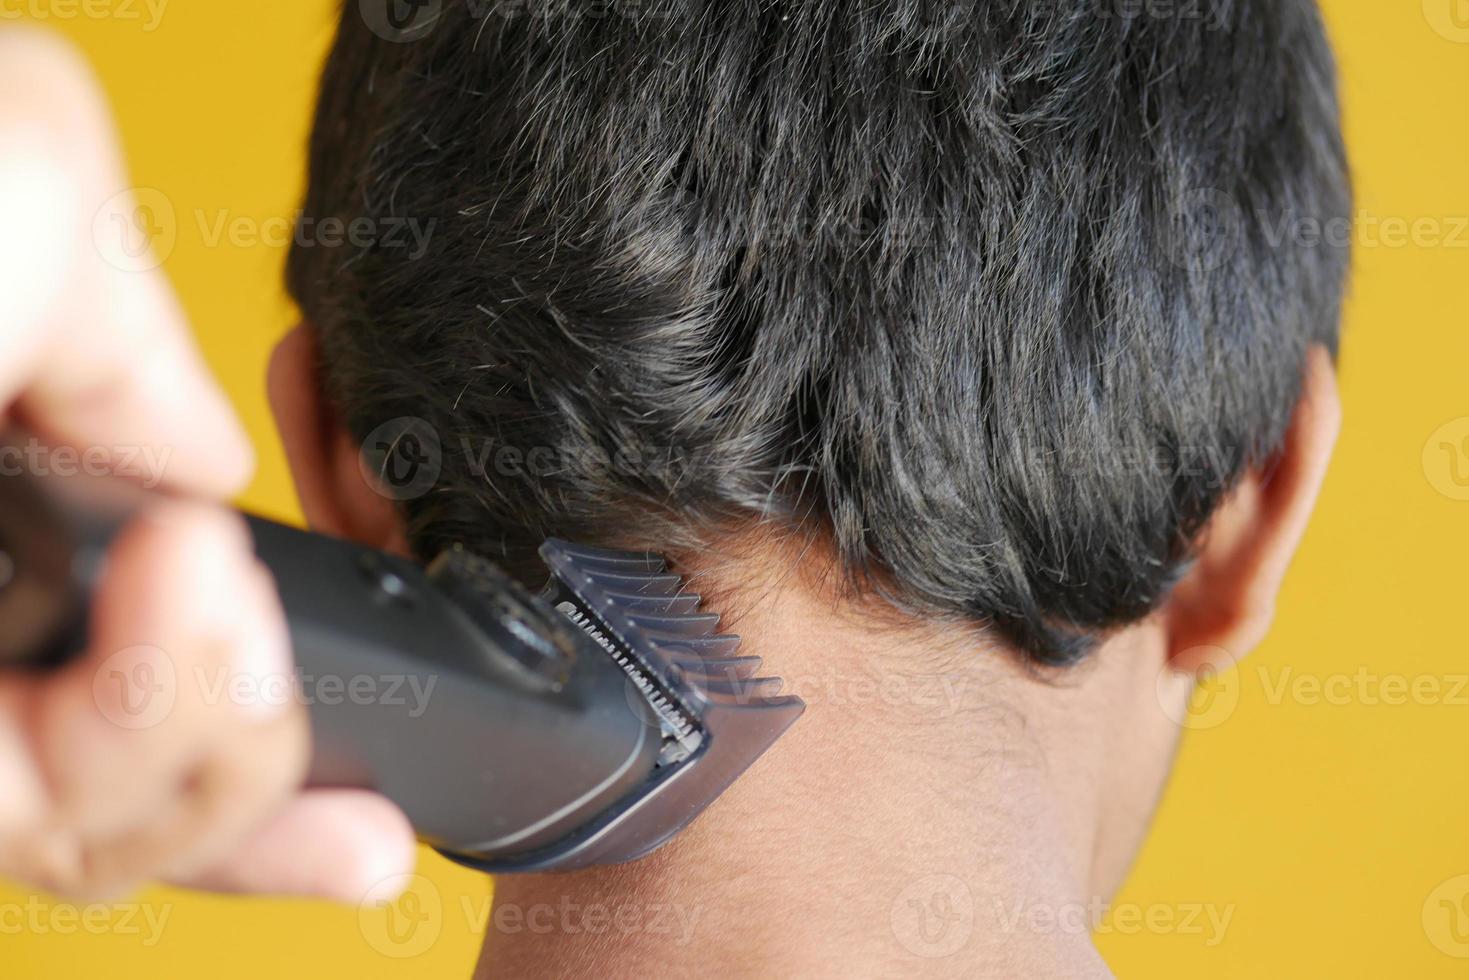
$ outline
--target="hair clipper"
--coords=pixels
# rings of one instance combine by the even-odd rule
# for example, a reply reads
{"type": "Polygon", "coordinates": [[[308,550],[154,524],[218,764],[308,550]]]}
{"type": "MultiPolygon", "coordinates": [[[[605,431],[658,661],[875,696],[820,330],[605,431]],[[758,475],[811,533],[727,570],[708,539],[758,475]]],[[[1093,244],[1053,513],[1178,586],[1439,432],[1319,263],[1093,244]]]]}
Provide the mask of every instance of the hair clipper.
{"type": "MultiPolygon", "coordinates": [[[[656,555],[599,550],[550,539],[540,551],[551,575],[543,594],[531,595],[492,563],[456,546],[422,567],[413,561],[246,515],[258,555],[274,575],[289,624],[300,690],[308,706],[315,744],[309,785],[372,789],[403,808],[421,838],[458,863],[489,872],[562,870],[639,859],[676,835],[785,732],[805,708],[799,697],[779,695],[780,679],[758,677],[759,659],[738,655],[739,637],[717,633],[718,615],[700,610],[700,602],[656,555]],[[379,694],[395,684],[417,697],[313,697],[325,678],[339,694],[360,677],[370,679],[379,694]]],[[[76,655],[86,644],[88,608],[107,544],[148,493],[120,479],[4,475],[0,488],[0,664],[44,668],[76,655]]]]}

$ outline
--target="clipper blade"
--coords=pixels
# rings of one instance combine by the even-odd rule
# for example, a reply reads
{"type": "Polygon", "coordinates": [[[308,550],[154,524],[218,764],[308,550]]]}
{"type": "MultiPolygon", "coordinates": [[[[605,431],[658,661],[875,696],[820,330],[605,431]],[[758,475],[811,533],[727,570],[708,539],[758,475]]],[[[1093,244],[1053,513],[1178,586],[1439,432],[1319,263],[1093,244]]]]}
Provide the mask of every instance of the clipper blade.
{"type": "Polygon", "coordinates": [[[536,853],[497,863],[494,871],[562,870],[633,860],[652,851],[684,828],[776,741],[805,710],[800,697],[779,694],[781,679],[759,677],[760,658],[739,656],[739,637],[717,632],[719,615],[701,611],[699,597],[684,590],[684,582],[658,555],[591,548],[551,539],[539,551],[552,576],[544,598],[584,631],[620,668],[630,681],[630,695],[641,698],[662,730],[663,744],[657,767],[644,785],[564,841],[536,853]]]}

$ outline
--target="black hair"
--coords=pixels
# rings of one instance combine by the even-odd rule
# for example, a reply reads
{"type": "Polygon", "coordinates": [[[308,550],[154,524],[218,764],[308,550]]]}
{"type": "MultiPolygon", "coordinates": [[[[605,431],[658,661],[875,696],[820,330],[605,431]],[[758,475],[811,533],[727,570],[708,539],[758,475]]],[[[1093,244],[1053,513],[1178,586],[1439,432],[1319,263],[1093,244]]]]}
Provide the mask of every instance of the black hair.
{"type": "Polygon", "coordinates": [[[387,21],[351,0],[324,73],[304,216],[363,222],[379,234],[330,249],[299,240],[288,261],[290,290],[319,335],[327,390],[359,439],[391,418],[416,417],[441,441],[437,479],[401,504],[412,544],[425,556],[458,541],[536,579],[535,549],[548,534],[593,543],[686,544],[760,524],[827,535],[851,583],[910,610],[979,622],[1039,664],[1074,663],[1105,633],[1151,612],[1183,571],[1202,526],[1243,473],[1279,452],[1312,344],[1336,350],[1348,245],[1297,231],[1346,219],[1352,207],[1329,46],[1313,0],[1196,0],[1177,4],[808,0],[425,0],[387,21]],[[430,233],[419,251],[390,234],[408,220],[430,233]]]}

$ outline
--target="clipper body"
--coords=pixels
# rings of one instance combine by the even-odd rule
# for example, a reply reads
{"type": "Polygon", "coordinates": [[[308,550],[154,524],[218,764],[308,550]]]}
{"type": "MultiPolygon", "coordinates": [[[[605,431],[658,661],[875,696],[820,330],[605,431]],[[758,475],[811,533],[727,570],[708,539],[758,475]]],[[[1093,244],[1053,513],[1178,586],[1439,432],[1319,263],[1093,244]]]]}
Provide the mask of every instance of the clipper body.
{"type": "MultiPolygon", "coordinates": [[[[455,547],[423,568],[413,561],[249,516],[257,553],[275,577],[289,624],[297,665],[297,690],[309,709],[314,739],[310,785],[374,789],[401,806],[422,838],[459,863],[494,872],[568,869],[635,859],[658,847],[690,822],[792,724],[805,707],[798,698],[778,696],[779,680],[755,677],[760,661],[738,655],[739,638],[716,633],[717,622],[657,556],[583,548],[553,539],[541,550],[551,575],[543,596],[532,596],[490,562],[455,547]]],[[[114,480],[75,482],[6,476],[0,482],[0,622],[0,662],[41,670],[65,661],[85,646],[86,613],[108,540],[142,503],[142,492],[114,480]]]]}

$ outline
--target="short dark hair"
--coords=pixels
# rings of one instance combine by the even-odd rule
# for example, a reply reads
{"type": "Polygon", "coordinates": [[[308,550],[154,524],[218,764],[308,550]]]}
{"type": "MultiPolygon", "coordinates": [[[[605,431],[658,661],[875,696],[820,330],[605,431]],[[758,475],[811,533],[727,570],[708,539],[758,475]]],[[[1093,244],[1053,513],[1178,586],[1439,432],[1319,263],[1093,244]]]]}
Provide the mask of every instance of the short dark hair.
{"type": "Polygon", "coordinates": [[[349,1],[325,71],[312,143],[306,218],[421,223],[433,233],[422,255],[380,238],[332,249],[298,244],[289,260],[289,288],[321,339],[326,387],[358,439],[389,418],[420,417],[442,438],[443,468],[431,490],[402,504],[411,543],[426,555],[460,541],[534,580],[542,538],[682,546],[758,522],[828,536],[856,588],[926,615],[949,614],[983,624],[1039,664],[1073,663],[1103,635],[1154,610],[1187,565],[1196,536],[1240,475],[1279,452],[1312,345],[1336,349],[1348,237],[1299,233],[1346,221],[1352,208],[1330,50],[1313,0],[1217,0],[1171,5],[1005,0],[976,4],[823,0],[608,0],[583,6],[559,0],[429,0],[433,20],[397,37],[349,1]],[[518,459],[524,478],[479,463],[518,459]]]}

